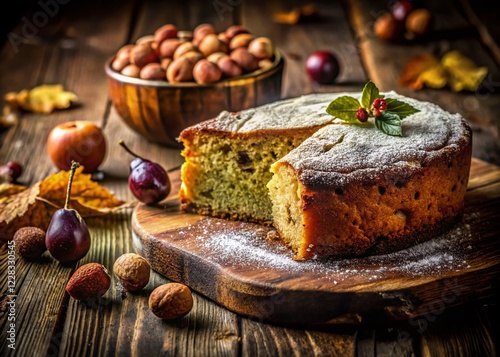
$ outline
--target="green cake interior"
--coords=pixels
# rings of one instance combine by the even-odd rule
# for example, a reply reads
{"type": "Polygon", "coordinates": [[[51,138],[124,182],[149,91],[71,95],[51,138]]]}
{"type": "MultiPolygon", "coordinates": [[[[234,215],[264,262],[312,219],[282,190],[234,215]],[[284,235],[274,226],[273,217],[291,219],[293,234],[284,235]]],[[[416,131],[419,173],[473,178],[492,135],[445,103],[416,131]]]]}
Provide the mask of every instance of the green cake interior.
{"type": "Polygon", "coordinates": [[[250,137],[244,134],[220,132],[215,133],[211,132],[202,133],[193,137],[192,142],[184,142],[186,149],[182,152],[186,160],[183,166],[182,172],[183,186],[181,190],[186,199],[184,203],[187,209],[197,213],[272,224],[272,206],[267,185],[271,178],[270,166],[297,146],[314,132],[318,128],[309,128],[302,131],[296,131],[293,136],[289,133],[277,131],[262,133],[250,137]]]}

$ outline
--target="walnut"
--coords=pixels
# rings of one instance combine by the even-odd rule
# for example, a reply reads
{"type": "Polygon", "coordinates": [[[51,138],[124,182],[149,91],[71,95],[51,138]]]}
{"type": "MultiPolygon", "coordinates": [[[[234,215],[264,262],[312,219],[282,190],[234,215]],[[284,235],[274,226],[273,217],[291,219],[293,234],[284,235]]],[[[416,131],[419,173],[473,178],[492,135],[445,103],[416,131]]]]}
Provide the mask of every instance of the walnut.
{"type": "Polygon", "coordinates": [[[123,287],[128,291],[134,292],[142,289],[148,284],[150,276],[150,264],[141,256],[135,253],[127,253],[120,256],[115,262],[113,266],[113,271],[115,275],[120,281],[123,287]]]}
{"type": "Polygon", "coordinates": [[[189,313],[193,306],[193,299],[191,291],[186,285],[179,283],[169,283],[158,286],[152,293],[149,298],[149,307],[155,315],[163,319],[174,319],[182,317],[189,313]]]}

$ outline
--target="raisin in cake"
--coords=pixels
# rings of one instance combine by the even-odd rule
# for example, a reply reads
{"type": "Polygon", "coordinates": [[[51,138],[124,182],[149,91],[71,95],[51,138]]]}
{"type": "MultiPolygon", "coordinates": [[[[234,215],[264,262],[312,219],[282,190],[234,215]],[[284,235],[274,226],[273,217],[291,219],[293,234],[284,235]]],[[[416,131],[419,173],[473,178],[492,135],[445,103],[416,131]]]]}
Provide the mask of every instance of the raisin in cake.
{"type": "Polygon", "coordinates": [[[428,239],[447,227],[458,218],[463,208],[471,160],[471,129],[459,114],[453,115],[433,104],[412,99],[388,91],[384,96],[404,101],[421,111],[402,120],[404,137],[387,136],[370,124],[354,125],[335,120],[325,112],[329,103],[339,95],[347,95],[359,98],[361,93],[315,94],[282,101],[237,113],[222,113],[216,118],[185,129],[179,139],[184,145],[183,155],[186,159],[181,171],[182,183],[180,194],[182,210],[191,212],[274,225],[282,241],[294,250],[296,259],[331,256],[354,256],[398,250],[428,239]]]}

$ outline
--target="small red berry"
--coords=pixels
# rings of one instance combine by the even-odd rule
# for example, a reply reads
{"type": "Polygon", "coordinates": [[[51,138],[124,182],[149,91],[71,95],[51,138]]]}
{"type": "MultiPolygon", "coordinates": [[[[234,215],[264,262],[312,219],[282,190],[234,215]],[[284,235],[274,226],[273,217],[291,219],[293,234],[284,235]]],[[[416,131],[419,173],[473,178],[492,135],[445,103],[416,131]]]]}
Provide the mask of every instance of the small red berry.
{"type": "Polygon", "coordinates": [[[361,107],[357,110],[356,115],[357,119],[362,122],[366,122],[368,119],[368,114],[366,110],[363,108],[361,107]]]}
{"type": "Polygon", "coordinates": [[[373,107],[378,109],[381,111],[386,110],[387,108],[387,103],[385,99],[383,98],[376,98],[373,103],[373,107]]]}
{"type": "Polygon", "coordinates": [[[373,101],[372,108],[372,112],[375,117],[377,117],[381,115],[383,111],[387,109],[387,103],[385,99],[383,98],[377,98],[373,101]]]}

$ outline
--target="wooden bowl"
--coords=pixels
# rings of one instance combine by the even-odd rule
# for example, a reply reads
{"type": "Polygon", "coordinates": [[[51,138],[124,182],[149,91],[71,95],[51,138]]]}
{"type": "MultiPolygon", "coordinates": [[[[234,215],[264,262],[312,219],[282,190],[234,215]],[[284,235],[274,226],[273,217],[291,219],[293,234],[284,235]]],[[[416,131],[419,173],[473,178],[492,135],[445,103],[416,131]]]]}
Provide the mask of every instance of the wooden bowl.
{"type": "Polygon", "coordinates": [[[105,65],[109,95],[114,106],[120,116],[129,127],[149,140],[166,146],[180,148],[181,144],[176,139],[184,128],[216,116],[223,110],[237,111],[280,100],[284,60],[283,56],[277,51],[274,57],[274,61],[271,67],[233,78],[227,79],[208,85],[199,85],[193,82],[171,84],[165,81],[147,80],[125,76],[118,73],[111,68],[112,56],[105,65]]]}

